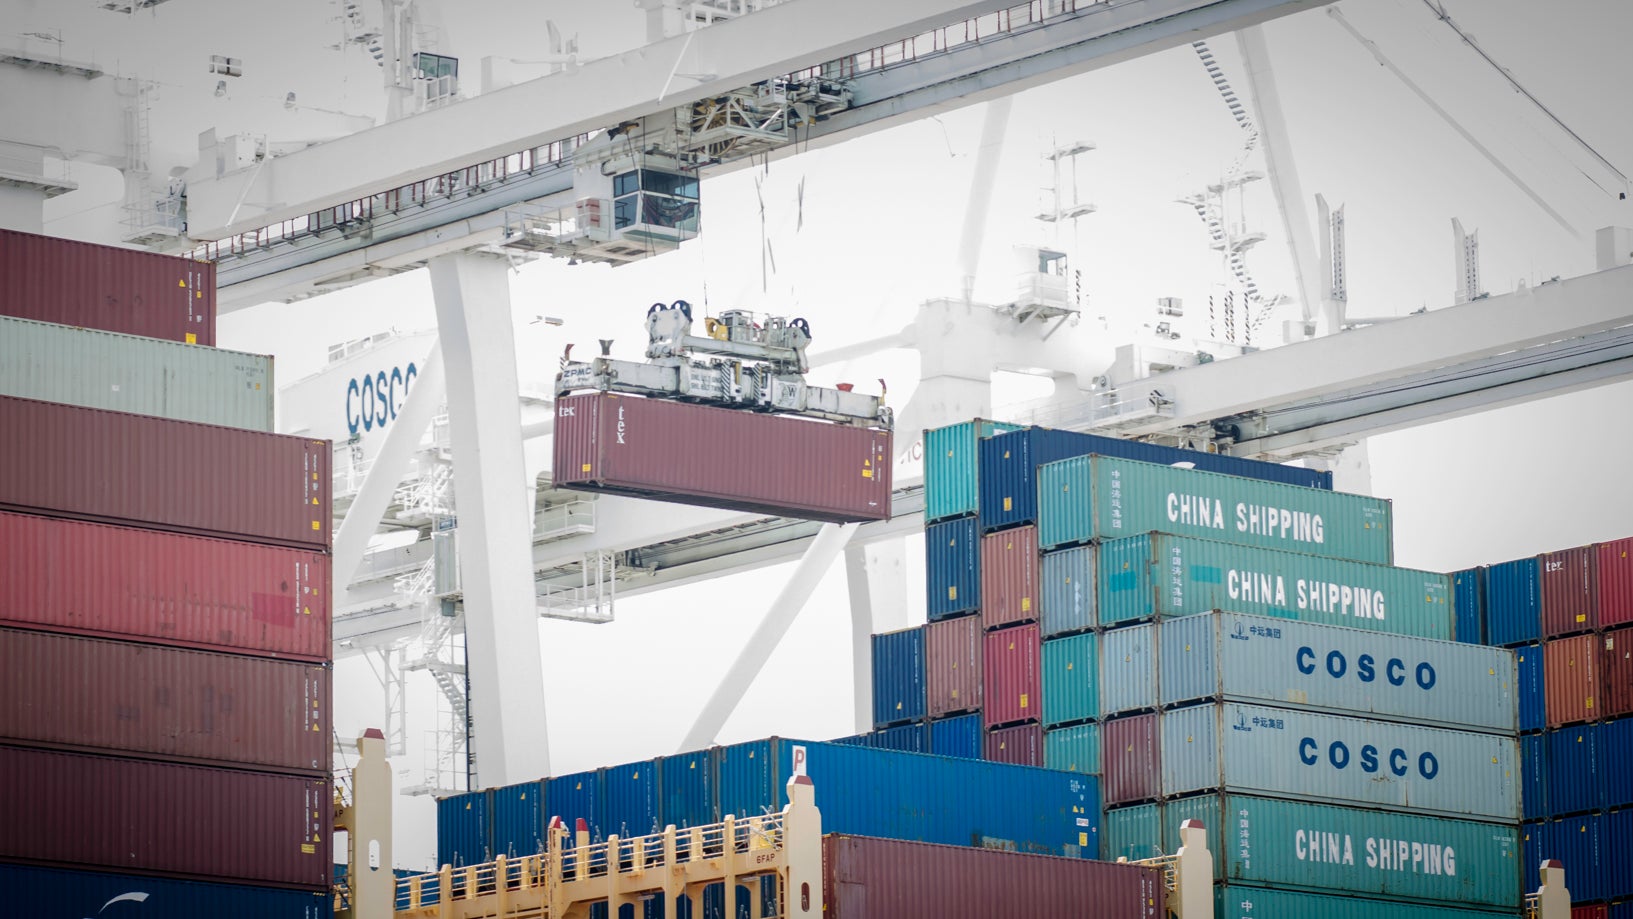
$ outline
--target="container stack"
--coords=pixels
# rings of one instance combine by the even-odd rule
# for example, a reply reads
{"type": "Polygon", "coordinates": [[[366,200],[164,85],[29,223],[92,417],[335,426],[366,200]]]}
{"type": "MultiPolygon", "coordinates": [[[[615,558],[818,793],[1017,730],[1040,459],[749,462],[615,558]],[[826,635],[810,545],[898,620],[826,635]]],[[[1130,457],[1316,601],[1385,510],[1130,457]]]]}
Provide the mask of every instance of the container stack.
{"type": "Polygon", "coordinates": [[[1574,903],[1618,905],[1618,909],[1633,913],[1633,772],[1627,765],[1633,758],[1633,538],[1624,538],[1456,572],[1458,640],[1512,648],[1518,661],[1524,820],[1524,883],[1535,888],[1541,858],[1556,858],[1565,865],[1574,903]]]}
{"type": "Polygon", "coordinates": [[[0,431],[0,583],[8,587],[0,604],[0,753],[0,883],[22,914],[97,915],[104,904],[136,890],[165,915],[245,915],[310,919],[330,913],[331,818],[329,444],[274,434],[271,358],[216,350],[214,265],[0,230],[0,431]]]}

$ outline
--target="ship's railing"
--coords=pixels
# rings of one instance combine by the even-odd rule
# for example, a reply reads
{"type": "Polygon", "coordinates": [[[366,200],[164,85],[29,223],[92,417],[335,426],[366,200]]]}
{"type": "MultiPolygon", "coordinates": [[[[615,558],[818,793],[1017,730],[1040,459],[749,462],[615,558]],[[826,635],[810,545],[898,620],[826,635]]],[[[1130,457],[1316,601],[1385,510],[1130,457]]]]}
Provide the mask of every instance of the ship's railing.
{"type": "Polygon", "coordinates": [[[1144,859],[1135,860],[1131,862],[1125,858],[1120,858],[1116,861],[1122,863],[1129,863],[1161,870],[1164,887],[1171,894],[1177,890],[1179,855],[1165,855],[1144,859]]]}

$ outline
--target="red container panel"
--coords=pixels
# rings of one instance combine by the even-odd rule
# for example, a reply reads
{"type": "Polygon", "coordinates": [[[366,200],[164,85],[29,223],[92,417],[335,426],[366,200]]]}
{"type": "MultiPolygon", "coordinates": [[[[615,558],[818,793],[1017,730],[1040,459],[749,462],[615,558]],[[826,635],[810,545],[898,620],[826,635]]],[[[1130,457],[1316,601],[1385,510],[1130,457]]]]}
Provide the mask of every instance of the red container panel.
{"type": "Polygon", "coordinates": [[[891,433],[786,416],[606,393],[588,393],[559,398],[554,433],[553,476],[556,487],[633,496],[693,505],[835,522],[887,520],[891,511],[893,451],[891,433]]]}
{"type": "Polygon", "coordinates": [[[61,867],[106,869],[317,890],[327,889],[332,869],[332,789],[329,780],[0,746],[0,831],[0,859],[61,867]]]}
{"type": "Polygon", "coordinates": [[[823,898],[827,919],[946,919],[950,917],[980,917],[984,919],[1040,919],[1044,917],[1105,917],[1113,919],[1159,919],[1168,915],[1160,870],[1127,864],[853,836],[830,835],[823,838],[823,898]]]}
{"type": "Polygon", "coordinates": [[[1576,723],[1600,720],[1603,714],[1598,698],[1601,682],[1599,670],[1603,641],[1599,636],[1591,634],[1548,641],[1544,646],[1545,706],[1549,728],[1576,723]]]}
{"type": "Polygon", "coordinates": [[[41,321],[205,345],[215,345],[216,305],[216,268],[215,263],[0,229],[0,314],[41,321]]]}
{"type": "Polygon", "coordinates": [[[1601,637],[1602,642],[1600,664],[1600,703],[1603,708],[1603,717],[1608,719],[1633,714],[1633,627],[1605,631],[1601,637]]]}
{"type": "Polygon", "coordinates": [[[1040,559],[1036,526],[1025,526],[989,534],[981,540],[981,615],[987,628],[995,628],[1012,623],[1037,620],[1039,611],[1038,594],[1040,559]]]}
{"type": "Polygon", "coordinates": [[[1102,723],[1102,790],[1106,805],[1155,800],[1160,794],[1161,773],[1159,747],[1158,717],[1155,712],[1108,721],[1102,723]]]}
{"type": "Polygon", "coordinates": [[[982,659],[984,724],[988,728],[1039,720],[1041,716],[1041,639],[1038,625],[1026,625],[985,633],[982,659]]]}
{"type": "Polygon", "coordinates": [[[329,548],[331,509],[330,443],[323,441],[0,396],[0,456],[0,506],[16,510],[322,550],[329,548]]]}
{"type": "Polygon", "coordinates": [[[1633,536],[1597,545],[1599,624],[1603,627],[1633,623],[1633,536]]]}
{"type": "Polygon", "coordinates": [[[112,637],[320,662],[330,658],[331,559],[319,552],[10,513],[0,511],[0,625],[112,637]]]}
{"type": "Polygon", "coordinates": [[[982,703],[982,673],[983,631],[980,617],[974,615],[926,624],[925,628],[927,705],[928,717],[937,718],[953,713],[980,710],[982,703]]]}
{"type": "Polygon", "coordinates": [[[1606,903],[1596,905],[1572,906],[1570,915],[1570,919],[1609,919],[1609,907],[1606,903]]]}
{"type": "Polygon", "coordinates": [[[1043,734],[1041,724],[1032,723],[996,729],[987,733],[985,740],[984,760],[1039,767],[1044,766],[1043,751],[1043,734]]]}
{"type": "Polygon", "coordinates": [[[83,750],[322,775],[330,775],[331,673],[327,666],[40,632],[0,629],[0,724],[0,739],[83,750]]]}
{"type": "Polygon", "coordinates": [[[1542,555],[1539,559],[1539,570],[1542,622],[1545,638],[1551,638],[1590,631],[1598,627],[1597,556],[1596,547],[1590,545],[1542,555]]]}

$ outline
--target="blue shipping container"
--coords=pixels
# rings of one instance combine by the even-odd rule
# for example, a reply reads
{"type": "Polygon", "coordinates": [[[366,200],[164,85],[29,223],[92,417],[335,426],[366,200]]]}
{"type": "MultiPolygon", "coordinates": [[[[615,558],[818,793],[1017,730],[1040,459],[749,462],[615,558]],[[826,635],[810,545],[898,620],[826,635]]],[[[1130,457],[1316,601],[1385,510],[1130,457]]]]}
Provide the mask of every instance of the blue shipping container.
{"type": "Polygon", "coordinates": [[[1045,638],[1088,630],[1097,626],[1095,575],[1096,546],[1083,546],[1043,554],[1041,558],[1040,585],[1040,624],[1045,638]]]}
{"type": "Polygon", "coordinates": [[[1540,862],[1544,859],[1560,860],[1566,871],[1566,884],[1573,902],[1580,903],[1601,900],[1608,894],[1610,885],[1607,873],[1612,861],[1607,858],[1605,831],[1610,821],[1602,815],[1585,815],[1522,825],[1522,837],[1526,838],[1524,872],[1525,891],[1535,891],[1540,883],[1540,862]]]}
{"type": "Polygon", "coordinates": [[[925,530],[925,553],[927,617],[931,622],[977,611],[980,600],[980,534],[976,517],[967,517],[927,526],[925,530]]]}
{"type": "Polygon", "coordinates": [[[1457,642],[1476,644],[1485,644],[1483,602],[1485,567],[1476,567],[1452,573],[1454,601],[1454,637],[1457,642]]]}
{"type": "Polygon", "coordinates": [[[543,819],[544,787],[542,780],[491,789],[491,802],[492,848],[495,856],[501,855],[512,858],[536,854],[544,851],[546,844],[543,819]]]}
{"type": "Polygon", "coordinates": [[[1522,784],[1522,818],[1527,821],[1544,819],[1549,816],[1547,793],[1546,748],[1547,734],[1531,734],[1520,736],[1520,765],[1522,784]]]}
{"type": "Polygon", "coordinates": [[[330,894],[127,875],[15,865],[0,865],[0,887],[6,903],[6,915],[30,919],[84,919],[88,917],[151,919],[333,919],[334,911],[330,894]]]}
{"type": "Polygon", "coordinates": [[[910,629],[872,636],[872,679],[874,724],[876,728],[922,720],[926,717],[925,654],[924,632],[922,626],[910,629]]]}
{"type": "Polygon", "coordinates": [[[1521,732],[1542,731],[1546,725],[1546,709],[1544,655],[1540,643],[1515,646],[1518,681],[1519,728],[1521,732]]]}
{"type": "Polygon", "coordinates": [[[1485,581],[1485,627],[1487,644],[1509,646],[1539,641],[1541,637],[1540,584],[1537,559],[1533,557],[1488,566],[1485,581]]]}
{"type": "Polygon", "coordinates": [[[932,522],[950,518],[974,515],[978,511],[979,463],[978,442],[983,438],[1017,429],[1018,425],[977,419],[970,421],[929,430],[924,433],[924,467],[925,521],[932,522]]]}
{"type": "Polygon", "coordinates": [[[1331,489],[1331,474],[1303,468],[1136,442],[1112,437],[1034,427],[993,436],[979,443],[979,501],[981,526],[985,532],[1037,521],[1037,466],[1077,456],[1097,454],[1165,465],[1185,464],[1201,470],[1308,487],[1331,489]]]}
{"type": "Polygon", "coordinates": [[[492,839],[489,818],[491,795],[487,790],[455,795],[437,800],[437,839],[438,864],[459,867],[484,863],[492,860],[492,839]]]}
{"type": "Polygon", "coordinates": [[[932,721],[928,724],[929,754],[940,756],[975,759],[981,759],[983,755],[983,740],[984,732],[981,713],[973,713],[932,721]]]}
{"type": "MultiPolygon", "coordinates": [[[[1599,774],[1605,790],[1607,808],[1633,807],[1633,717],[1626,717],[1617,720],[1603,723],[1600,727],[1598,750],[1601,767],[1599,774]]],[[[1633,854],[1633,838],[1628,839],[1628,851],[1633,854]]]]}
{"type": "Polygon", "coordinates": [[[662,799],[659,824],[686,828],[718,822],[719,816],[714,812],[715,788],[712,756],[707,749],[672,756],[662,757],[659,761],[659,782],[662,799]]]}
{"type": "Polygon", "coordinates": [[[599,774],[595,770],[545,779],[545,799],[544,822],[547,827],[551,819],[560,817],[569,834],[576,834],[577,820],[584,820],[593,842],[605,839],[600,825],[601,813],[599,774]]]}
{"type": "Polygon", "coordinates": [[[793,770],[793,748],[804,747],[825,833],[839,833],[957,845],[973,845],[1071,857],[1097,858],[1099,847],[1100,790],[1097,777],[985,761],[905,754],[891,751],[773,738],[718,748],[721,812],[749,816],[778,811],[786,802],[785,785],[793,770]]]}
{"type": "Polygon", "coordinates": [[[600,801],[602,809],[599,821],[600,828],[605,837],[629,838],[647,835],[660,831],[658,782],[659,764],[656,759],[603,768],[600,772],[600,801]]]}
{"type": "MultiPolygon", "coordinates": [[[[1633,810],[1624,810],[1606,815],[1602,819],[1602,837],[1605,843],[1605,856],[1601,866],[1604,878],[1604,888],[1600,893],[1607,899],[1619,900],[1633,897],[1633,810]]],[[[1571,887],[1570,876],[1567,871],[1567,887],[1571,887]]]]}
{"type": "Polygon", "coordinates": [[[1547,817],[1565,816],[1599,809],[1605,806],[1604,774],[1600,772],[1599,725],[1588,724],[1569,727],[1547,732],[1544,736],[1546,749],[1547,817]]]}
{"type": "Polygon", "coordinates": [[[873,742],[869,745],[878,749],[892,750],[900,752],[928,753],[928,731],[924,724],[915,723],[892,727],[878,731],[873,734],[873,742]]]}

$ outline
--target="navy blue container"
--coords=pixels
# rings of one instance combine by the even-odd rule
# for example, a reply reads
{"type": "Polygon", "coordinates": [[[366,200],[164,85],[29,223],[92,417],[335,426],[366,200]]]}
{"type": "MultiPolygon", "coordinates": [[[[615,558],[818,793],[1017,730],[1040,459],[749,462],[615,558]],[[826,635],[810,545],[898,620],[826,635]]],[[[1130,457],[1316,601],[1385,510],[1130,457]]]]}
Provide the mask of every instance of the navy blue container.
{"type": "Polygon", "coordinates": [[[1522,892],[1527,893],[1535,892],[1540,884],[1540,863],[1543,858],[1558,858],[1552,853],[1544,857],[1543,852],[1549,850],[1549,822],[1523,822],[1520,828],[1522,856],[1521,870],[1523,879],[1522,892]]]}
{"type": "Polygon", "coordinates": [[[1485,626],[1487,643],[1499,646],[1512,646],[1541,640],[1540,584],[1537,559],[1533,557],[1488,566],[1485,581],[1485,626]]]}
{"type": "Polygon", "coordinates": [[[6,903],[4,915],[30,919],[122,919],[189,919],[215,917],[238,919],[331,919],[334,915],[330,894],[127,875],[0,864],[0,887],[6,903]]]}
{"type": "Polygon", "coordinates": [[[929,751],[932,755],[975,759],[981,759],[983,755],[983,731],[982,716],[979,712],[932,721],[928,724],[929,751]]]}
{"type": "Polygon", "coordinates": [[[604,838],[601,831],[600,790],[599,775],[595,770],[545,779],[545,799],[544,822],[547,828],[552,818],[560,817],[569,833],[569,842],[573,842],[577,819],[583,819],[586,823],[593,842],[604,838]]]}
{"type": "Polygon", "coordinates": [[[874,723],[876,728],[922,720],[926,717],[925,648],[923,627],[872,635],[872,671],[874,723]]]}
{"type": "MultiPolygon", "coordinates": [[[[1633,897],[1633,810],[1625,810],[1610,814],[1602,818],[1602,836],[1607,854],[1602,863],[1604,878],[1604,888],[1601,892],[1605,899],[1619,900],[1633,897]]],[[[1574,888],[1567,870],[1567,886],[1574,888]]]]}
{"type": "MultiPolygon", "coordinates": [[[[421,906],[431,905],[440,901],[440,891],[429,882],[422,882],[421,906]]],[[[395,902],[396,910],[407,910],[410,905],[410,895],[407,887],[399,887],[395,902]]],[[[333,877],[336,884],[346,881],[348,873],[348,865],[341,863],[335,863],[333,877]]],[[[399,881],[416,876],[424,876],[426,872],[398,868],[394,870],[394,878],[399,881]]],[[[336,899],[337,905],[344,908],[350,908],[351,904],[340,899],[337,893],[336,899]]],[[[319,897],[323,895],[313,895],[319,897]]]]}
{"type": "Polygon", "coordinates": [[[838,745],[851,746],[875,746],[875,734],[871,732],[862,734],[848,735],[843,737],[835,738],[828,742],[838,745]]]}
{"type": "Polygon", "coordinates": [[[1546,749],[1547,816],[1554,817],[1576,814],[1604,808],[1604,792],[1598,747],[1599,725],[1590,724],[1567,727],[1545,733],[1546,749]]]}
{"type": "Polygon", "coordinates": [[[600,810],[599,828],[603,838],[615,835],[624,839],[656,833],[662,829],[659,819],[658,760],[647,760],[600,769],[600,810]]]}
{"type": "Polygon", "coordinates": [[[437,803],[437,840],[438,864],[459,867],[484,863],[493,860],[490,819],[491,794],[487,791],[465,793],[439,799],[437,803]]]}
{"type": "Polygon", "coordinates": [[[1531,734],[1520,737],[1520,765],[1522,785],[1522,819],[1527,820],[1540,820],[1549,816],[1547,792],[1547,775],[1546,764],[1547,734],[1531,734]]]}
{"type": "Polygon", "coordinates": [[[901,752],[924,753],[929,752],[928,733],[925,724],[916,723],[897,726],[875,732],[873,742],[869,745],[876,748],[901,752]]]}
{"type": "Polygon", "coordinates": [[[752,816],[779,810],[786,804],[785,785],[791,773],[794,747],[804,747],[825,832],[957,845],[973,845],[1071,857],[1096,858],[1099,850],[1100,787],[1098,777],[983,761],[911,754],[867,748],[773,738],[717,748],[721,814],[752,816]]]}
{"type": "MultiPolygon", "coordinates": [[[[1633,807],[1633,717],[1603,723],[1600,727],[1598,751],[1600,765],[1599,776],[1604,788],[1607,808],[1633,807]]],[[[1626,850],[1633,859],[1633,837],[1629,837],[1626,850]]]]}
{"type": "Polygon", "coordinates": [[[996,435],[979,442],[979,519],[984,532],[1037,521],[1036,470],[1039,465],[1077,456],[1095,454],[1166,465],[1185,464],[1201,470],[1294,485],[1332,489],[1331,473],[1278,464],[1187,450],[1089,434],[1036,427],[996,435]]]}
{"type": "Polygon", "coordinates": [[[1454,602],[1454,639],[1461,643],[1486,644],[1483,611],[1483,601],[1485,570],[1484,566],[1457,571],[1452,574],[1454,602]]]}
{"type": "Polygon", "coordinates": [[[937,621],[973,612],[979,609],[980,591],[980,533],[977,517],[965,517],[925,527],[925,558],[927,601],[927,619],[937,621]]]}
{"type": "Polygon", "coordinates": [[[1523,732],[1542,731],[1546,726],[1546,709],[1544,657],[1540,644],[1528,644],[1515,647],[1517,666],[1517,695],[1519,714],[1519,730],[1523,732]]]}
{"type": "MultiPolygon", "coordinates": [[[[1610,864],[1607,833],[1609,820],[1601,813],[1555,819],[1547,823],[1543,839],[1542,858],[1558,859],[1566,868],[1566,881],[1573,903],[1586,903],[1605,899],[1610,887],[1606,871],[1610,864]]],[[[1526,865],[1531,884],[1526,890],[1535,890],[1541,880],[1538,864],[1526,865]]]]}
{"type": "Polygon", "coordinates": [[[659,817],[660,825],[673,825],[679,829],[705,825],[716,822],[720,819],[714,809],[715,783],[712,758],[708,749],[661,758],[659,762],[659,785],[662,801],[659,817]]]}
{"type": "Polygon", "coordinates": [[[544,851],[546,844],[544,833],[544,786],[541,780],[491,789],[491,802],[492,850],[495,857],[502,855],[511,858],[533,855],[544,851]]]}

